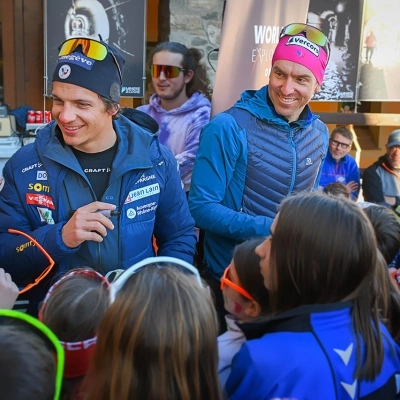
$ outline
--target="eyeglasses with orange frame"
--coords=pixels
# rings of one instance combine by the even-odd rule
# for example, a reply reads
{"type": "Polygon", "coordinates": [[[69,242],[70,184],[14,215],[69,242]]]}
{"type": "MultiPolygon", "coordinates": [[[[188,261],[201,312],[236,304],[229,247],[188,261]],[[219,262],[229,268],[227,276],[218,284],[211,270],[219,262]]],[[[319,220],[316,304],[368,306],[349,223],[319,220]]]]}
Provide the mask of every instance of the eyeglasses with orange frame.
{"type": "Polygon", "coordinates": [[[37,248],[41,251],[48,260],[49,261],[49,265],[34,281],[34,282],[29,284],[24,288],[19,291],[19,294],[25,293],[33,287],[39,284],[50,272],[54,266],[55,263],[51,256],[48,253],[34,238],[27,234],[21,231],[13,229],[8,229],[8,232],[25,236],[27,238],[34,243],[37,248]]]}
{"type": "Polygon", "coordinates": [[[239,293],[246,298],[252,301],[255,301],[253,297],[244,289],[231,281],[230,278],[230,266],[228,266],[225,270],[221,279],[221,285],[220,287],[222,291],[225,287],[225,286],[229,286],[230,287],[239,293]]]}

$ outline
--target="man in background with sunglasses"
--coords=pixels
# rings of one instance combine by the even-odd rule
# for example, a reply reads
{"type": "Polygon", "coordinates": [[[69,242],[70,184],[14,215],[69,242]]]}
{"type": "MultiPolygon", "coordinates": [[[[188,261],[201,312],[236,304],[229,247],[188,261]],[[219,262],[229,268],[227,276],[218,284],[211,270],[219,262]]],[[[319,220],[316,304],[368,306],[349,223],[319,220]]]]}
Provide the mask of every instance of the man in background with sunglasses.
{"type": "Polygon", "coordinates": [[[320,186],[323,188],[329,184],[335,182],[339,182],[348,187],[351,193],[351,198],[356,201],[357,201],[360,189],[360,173],[355,159],[348,154],[351,150],[353,138],[352,137],[352,133],[344,126],[339,126],[332,130],[329,142],[329,150],[323,166],[320,182],[320,186]]]}
{"type": "Polygon", "coordinates": [[[201,52],[194,48],[188,48],[181,43],[173,42],[162,42],[155,47],[149,56],[151,79],[151,86],[155,93],[149,98],[149,104],[136,108],[148,114],[156,120],[160,126],[159,137],[160,142],[167,146],[173,153],[180,167],[180,172],[185,191],[189,191],[193,166],[198,148],[200,131],[205,124],[209,122],[211,110],[211,92],[209,87],[210,83],[207,74],[206,67],[201,62],[201,52]]]}
{"type": "MultiPolygon", "coordinates": [[[[35,243],[17,232],[7,232],[11,228],[29,234],[49,254],[56,264],[55,272],[64,273],[73,268],[87,266],[105,275],[109,270],[124,269],[147,257],[154,256],[153,237],[155,237],[159,255],[170,256],[193,262],[196,239],[194,232],[194,222],[189,211],[176,160],[170,150],[159,144],[157,136],[158,124],[146,114],[136,111],[136,123],[119,114],[119,104],[124,60],[117,50],[103,42],[85,38],[72,38],[61,44],[58,62],[53,73],[52,108],[53,121],[38,132],[35,142],[22,148],[9,160],[4,169],[4,183],[0,193],[0,264],[21,288],[29,284],[45,271],[49,261],[35,243]]],[[[27,291],[26,296],[33,303],[41,300],[48,288],[41,284],[27,291]]]]}
{"type": "Polygon", "coordinates": [[[400,214],[400,147],[400,129],[396,129],[390,133],[386,146],[386,154],[381,156],[377,161],[367,168],[364,172],[362,181],[363,197],[365,201],[383,205],[396,211],[396,213],[400,214]]]}
{"type": "Polygon", "coordinates": [[[225,268],[229,264],[235,245],[250,238],[268,236],[271,224],[277,212],[280,200],[293,193],[317,188],[328,145],[328,128],[312,113],[308,103],[316,92],[320,91],[330,51],[328,40],[323,32],[311,26],[299,23],[286,26],[282,31],[272,58],[272,67],[268,84],[257,91],[251,90],[245,91],[233,107],[217,115],[202,130],[199,149],[195,163],[189,197],[189,206],[197,226],[205,231],[204,248],[204,258],[207,278],[216,295],[217,308],[222,322],[224,310],[219,281],[225,268]]]}

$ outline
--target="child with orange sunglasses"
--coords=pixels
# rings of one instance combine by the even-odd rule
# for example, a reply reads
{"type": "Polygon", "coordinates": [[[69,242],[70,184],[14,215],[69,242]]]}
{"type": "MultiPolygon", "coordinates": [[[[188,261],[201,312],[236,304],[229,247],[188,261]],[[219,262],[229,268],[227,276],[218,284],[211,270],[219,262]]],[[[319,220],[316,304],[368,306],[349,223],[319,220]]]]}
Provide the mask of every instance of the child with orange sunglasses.
{"type": "Polygon", "coordinates": [[[258,238],[243,242],[235,247],[233,258],[229,266],[225,270],[221,280],[221,288],[223,295],[225,308],[228,313],[225,318],[227,325],[227,331],[218,337],[219,362],[218,369],[221,384],[224,386],[230,372],[230,368],[233,357],[239,350],[246,338],[236,322],[249,322],[258,317],[267,316],[270,310],[269,301],[269,293],[264,285],[263,278],[260,272],[260,258],[255,252],[255,248],[264,241],[264,238],[258,238]]]}

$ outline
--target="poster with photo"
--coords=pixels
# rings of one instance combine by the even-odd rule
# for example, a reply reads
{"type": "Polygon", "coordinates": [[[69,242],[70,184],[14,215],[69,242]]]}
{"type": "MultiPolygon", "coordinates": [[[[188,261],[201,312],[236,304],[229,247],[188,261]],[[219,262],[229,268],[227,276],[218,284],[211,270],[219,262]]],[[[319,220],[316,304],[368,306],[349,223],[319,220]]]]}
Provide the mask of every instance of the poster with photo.
{"type": "Polygon", "coordinates": [[[308,0],[296,0],[296,7],[293,6],[293,0],[272,1],[248,0],[229,0],[226,4],[214,86],[212,104],[212,115],[230,108],[239,98],[242,92],[249,89],[257,90],[268,83],[271,66],[272,55],[278,42],[282,27],[292,22],[305,22],[308,8],[308,0]]]}
{"type": "Polygon", "coordinates": [[[103,40],[118,49],[125,59],[121,96],[143,98],[145,90],[145,64],[146,0],[126,0],[122,1],[112,0],[45,0],[44,32],[45,42],[45,75],[47,79],[45,90],[45,95],[51,95],[51,77],[58,59],[58,46],[67,39],[78,36],[89,37],[98,40],[100,34],[103,40]]]}
{"type": "Polygon", "coordinates": [[[362,50],[360,53],[360,72],[359,76],[360,86],[358,99],[361,101],[400,101],[400,79],[398,78],[400,67],[400,25],[398,21],[398,16],[396,11],[399,4],[397,0],[365,0],[361,40],[362,50]]]}
{"type": "Polygon", "coordinates": [[[360,46],[361,27],[363,7],[363,0],[310,0],[307,19],[307,23],[316,27],[323,31],[330,41],[331,49],[330,59],[325,72],[324,82],[322,86],[322,91],[314,95],[313,100],[334,101],[355,101],[357,96],[358,82],[358,69],[360,46]]]}

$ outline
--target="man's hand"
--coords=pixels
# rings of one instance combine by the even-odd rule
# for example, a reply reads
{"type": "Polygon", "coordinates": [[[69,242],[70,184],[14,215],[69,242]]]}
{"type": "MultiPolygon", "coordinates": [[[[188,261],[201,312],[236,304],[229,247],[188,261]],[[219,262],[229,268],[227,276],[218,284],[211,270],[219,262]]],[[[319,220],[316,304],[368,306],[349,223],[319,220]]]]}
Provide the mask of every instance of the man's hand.
{"type": "Polygon", "coordinates": [[[110,219],[98,211],[103,210],[115,210],[116,206],[110,203],[98,202],[94,202],[85,206],[78,208],[68,222],[64,226],[62,230],[62,237],[64,244],[68,247],[73,248],[78,246],[83,242],[87,240],[98,242],[102,242],[104,237],[107,235],[107,229],[114,229],[114,226],[110,219]]]}
{"type": "Polygon", "coordinates": [[[351,192],[357,191],[359,187],[359,184],[357,182],[353,181],[346,183],[346,186],[350,191],[351,192]]]}
{"type": "Polygon", "coordinates": [[[0,268],[0,309],[12,309],[16,299],[18,297],[19,291],[18,287],[12,280],[10,274],[5,272],[3,268],[0,268]]]}

